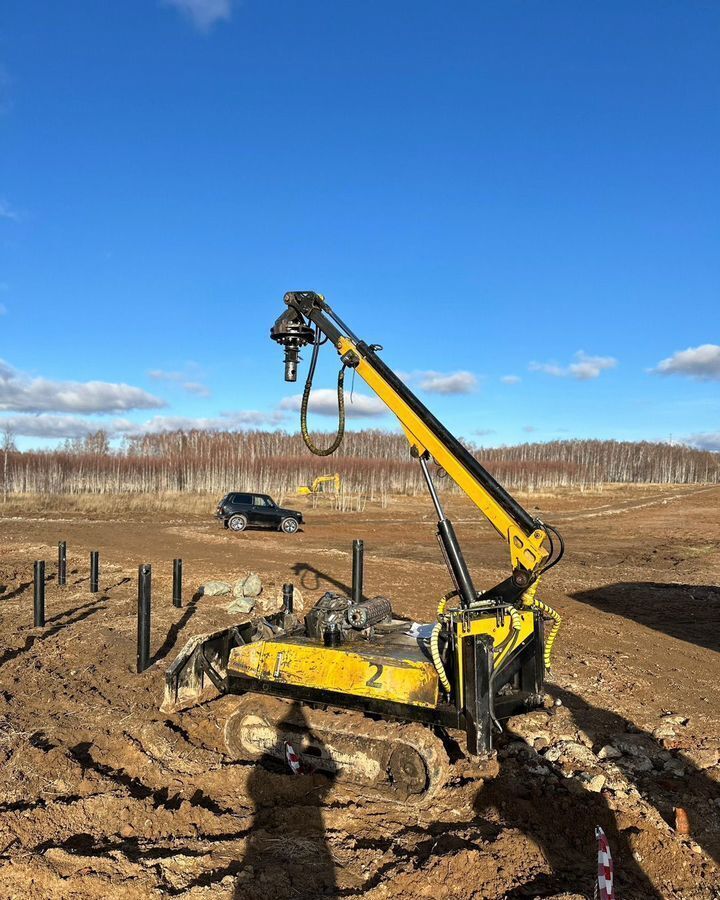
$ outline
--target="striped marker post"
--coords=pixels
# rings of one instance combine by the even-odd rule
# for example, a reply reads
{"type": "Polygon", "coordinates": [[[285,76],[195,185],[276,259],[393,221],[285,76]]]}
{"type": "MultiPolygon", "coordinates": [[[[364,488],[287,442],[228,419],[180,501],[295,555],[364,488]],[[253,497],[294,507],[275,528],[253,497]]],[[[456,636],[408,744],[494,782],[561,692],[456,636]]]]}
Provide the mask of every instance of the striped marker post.
{"type": "Polygon", "coordinates": [[[301,762],[299,757],[292,746],[289,742],[285,742],[284,745],[286,761],[293,775],[301,775],[301,762]]]}
{"type": "Polygon", "coordinates": [[[598,900],[616,900],[614,889],[614,867],[607,838],[602,828],[598,826],[595,830],[595,834],[598,845],[598,865],[597,882],[595,895],[598,900]]]}

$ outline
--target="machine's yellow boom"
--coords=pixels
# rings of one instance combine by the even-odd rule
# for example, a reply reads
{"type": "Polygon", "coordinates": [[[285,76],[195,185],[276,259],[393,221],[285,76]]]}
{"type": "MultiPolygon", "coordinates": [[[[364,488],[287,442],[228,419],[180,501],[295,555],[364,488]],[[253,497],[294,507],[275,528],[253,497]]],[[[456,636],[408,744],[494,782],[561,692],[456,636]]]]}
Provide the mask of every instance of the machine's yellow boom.
{"type": "Polygon", "coordinates": [[[400,421],[414,454],[420,457],[428,455],[447,473],[482,512],[495,529],[508,542],[513,569],[523,568],[534,573],[548,557],[548,551],[543,545],[547,536],[540,524],[527,535],[511,511],[507,510],[461,459],[448,440],[431,427],[422,414],[412,408],[408,400],[373,363],[372,359],[361,354],[357,344],[344,336],[338,342],[337,349],[343,360],[357,358],[356,371],[400,421]]]}
{"type": "MultiPolygon", "coordinates": [[[[299,349],[313,343],[313,358],[305,391],[301,429],[309,448],[324,455],[329,451],[318,451],[309,441],[305,419],[310,388],[321,334],[334,344],[343,364],[338,389],[341,420],[343,415],[342,381],[344,367],[355,370],[398,419],[408,439],[412,455],[419,459],[432,497],[439,515],[439,536],[448,565],[464,606],[472,604],[477,597],[451,525],[442,512],[426,462],[431,458],[445,471],[474,503],[508,545],[512,570],[511,578],[494,588],[495,598],[514,602],[551,563],[554,529],[533,517],[512,497],[455,437],[451,435],[419,399],[378,356],[379,347],[367,344],[355,336],[329,306],[322,295],[311,292],[290,292],[284,296],[289,309],[276,321],[270,335],[286,349],[286,380],[295,380],[299,349]]],[[[340,442],[337,438],[331,449],[335,449],[340,442]]]]}

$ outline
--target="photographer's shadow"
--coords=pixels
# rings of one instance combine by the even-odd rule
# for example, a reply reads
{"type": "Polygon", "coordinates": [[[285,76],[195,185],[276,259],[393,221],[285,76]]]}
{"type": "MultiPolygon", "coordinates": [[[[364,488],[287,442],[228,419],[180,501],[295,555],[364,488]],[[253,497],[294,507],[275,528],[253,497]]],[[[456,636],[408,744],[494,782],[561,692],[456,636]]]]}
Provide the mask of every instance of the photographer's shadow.
{"type": "MultiPolygon", "coordinates": [[[[255,806],[254,819],[240,873],[236,881],[234,900],[286,900],[290,897],[303,900],[337,896],[335,863],[326,839],[323,817],[323,802],[334,783],[330,774],[312,772],[309,766],[302,764],[300,774],[294,774],[288,760],[285,740],[280,736],[277,744],[258,761],[248,781],[248,794],[255,806]]],[[[280,725],[279,733],[297,731],[308,724],[303,707],[297,703],[292,705],[280,725]]],[[[292,750],[300,750],[300,738],[288,741],[292,750]]]]}

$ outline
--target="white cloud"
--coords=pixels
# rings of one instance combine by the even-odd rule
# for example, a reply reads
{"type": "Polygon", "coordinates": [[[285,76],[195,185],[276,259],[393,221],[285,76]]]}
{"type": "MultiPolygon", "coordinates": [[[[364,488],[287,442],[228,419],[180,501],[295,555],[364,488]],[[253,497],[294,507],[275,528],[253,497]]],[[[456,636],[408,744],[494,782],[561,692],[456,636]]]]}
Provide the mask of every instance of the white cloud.
{"type": "Polygon", "coordinates": [[[154,370],[149,370],[147,374],[152,380],[177,382],[182,381],[185,376],[180,372],[160,370],[159,368],[154,370]]]}
{"type": "Polygon", "coordinates": [[[537,427],[533,425],[525,425],[522,430],[527,433],[535,433],[541,430],[537,427]]]}
{"type": "Polygon", "coordinates": [[[409,372],[397,372],[398,377],[408,385],[416,385],[422,390],[427,392],[447,395],[458,394],[464,394],[472,392],[477,387],[477,378],[473,373],[463,370],[448,373],[444,373],[432,370],[421,370],[409,372]]]}
{"type": "Polygon", "coordinates": [[[479,429],[474,429],[471,433],[476,436],[488,436],[496,433],[495,429],[483,428],[477,428],[479,429]]]}
{"type": "Polygon", "coordinates": [[[142,423],[134,423],[126,422],[118,425],[116,429],[117,433],[130,435],[149,433],[160,433],[180,430],[187,431],[193,430],[216,431],[233,431],[249,427],[257,427],[265,425],[279,425],[285,418],[285,413],[279,411],[265,412],[253,410],[221,412],[218,417],[192,417],[168,415],[164,416],[156,416],[142,423]]]}
{"type": "Polygon", "coordinates": [[[478,382],[474,374],[468,371],[461,371],[445,374],[437,372],[429,371],[423,374],[420,383],[420,388],[426,392],[446,395],[471,393],[476,387],[478,382]]]}
{"type": "Polygon", "coordinates": [[[141,389],[122,383],[112,383],[97,381],[80,382],[72,381],[57,381],[40,377],[32,378],[16,370],[0,359],[0,410],[34,413],[41,412],[63,412],[96,413],[125,411],[133,409],[146,409],[164,407],[165,402],[141,389]]]}
{"type": "Polygon", "coordinates": [[[614,357],[588,356],[581,351],[576,354],[577,361],[569,366],[569,372],[572,377],[578,380],[590,380],[599,377],[602,371],[611,369],[617,367],[617,361],[614,357]]]}
{"type": "Polygon", "coordinates": [[[204,384],[197,380],[197,374],[199,370],[199,366],[194,363],[189,363],[186,368],[186,372],[178,371],[169,371],[158,369],[148,371],[148,376],[154,380],[180,384],[184,391],[202,397],[209,397],[212,391],[204,384]],[[196,376],[194,380],[191,379],[194,374],[196,376]]]}
{"type": "Polygon", "coordinates": [[[552,363],[541,363],[531,362],[528,367],[529,371],[540,372],[556,377],[565,377],[568,373],[568,369],[564,369],[556,364],[552,363]]]}
{"type": "MultiPolygon", "coordinates": [[[[384,403],[378,398],[355,392],[352,395],[346,392],[345,403],[345,409],[347,418],[375,417],[384,415],[389,411],[384,403]]],[[[332,389],[319,389],[311,393],[309,405],[309,411],[319,415],[337,417],[338,411],[337,391],[332,389]]],[[[299,394],[283,398],[279,405],[278,409],[296,411],[300,409],[302,396],[299,394]]]]}
{"type": "Polygon", "coordinates": [[[176,8],[184,15],[189,18],[198,30],[208,32],[217,22],[230,20],[232,10],[232,0],[164,0],[165,4],[176,8]]]}
{"type": "Polygon", "coordinates": [[[25,414],[0,417],[0,430],[8,425],[17,436],[50,438],[55,439],[84,437],[101,429],[107,432],[110,437],[131,436],[149,433],[155,434],[180,430],[231,431],[267,425],[280,425],[286,414],[278,411],[267,413],[253,410],[222,412],[215,418],[196,418],[180,416],[155,416],[144,422],[136,423],[125,418],[103,419],[80,416],[43,413],[36,415],[25,414]]]}
{"type": "Polygon", "coordinates": [[[615,358],[602,356],[591,356],[582,351],[578,351],[575,355],[575,361],[565,367],[552,363],[541,363],[531,362],[528,367],[530,371],[536,371],[555,377],[570,377],[576,380],[586,381],[598,378],[602,371],[617,367],[618,362],[615,358]]]}
{"type": "Polygon", "coordinates": [[[209,397],[211,393],[210,389],[204,384],[197,382],[184,382],[182,386],[185,391],[201,397],[209,397]]]}
{"type": "Polygon", "coordinates": [[[0,199],[0,219],[5,219],[16,222],[20,220],[20,216],[18,212],[12,208],[10,204],[5,199],[0,199]]]}
{"type": "Polygon", "coordinates": [[[508,385],[513,385],[517,384],[521,382],[521,377],[516,375],[505,375],[500,378],[501,382],[508,385]]]}
{"type": "Polygon", "coordinates": [[[720,431],[712,433],[701,433],[690,436],[687,442],[698,449],[720,452],[720,431]]]}
{"type": "Polygon", "coordinates": [[[713,344],[705,344],[700,346],[677,352],[672,356],[661,361],[651,372],[655,374],[668,375],[681,375],[705,381],[714,380],[720,380],[720,346],[713,344]]]}
{"type": "Polygon", "coordinates": [[[23,415],[4,417],[0,417],[0,428],[10,427],[14,434],[19,436],[53,438],[70,438],[83,437],[103,427],[99,422],[87,418],[75,416],[55,415],[45,413],[38,415],[23,415]]]}

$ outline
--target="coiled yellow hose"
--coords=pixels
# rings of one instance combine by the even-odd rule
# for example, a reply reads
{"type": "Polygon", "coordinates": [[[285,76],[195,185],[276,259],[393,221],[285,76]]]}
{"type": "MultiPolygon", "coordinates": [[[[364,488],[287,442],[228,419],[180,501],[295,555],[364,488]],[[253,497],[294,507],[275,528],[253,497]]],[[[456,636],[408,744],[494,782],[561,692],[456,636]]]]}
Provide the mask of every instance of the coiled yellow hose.
{"type": "MultiPolygon", "coordinates": [[[[516,608],[509,606],[506,611],[510,617],[511,623],[511,628],[506,638],[499,644],[493,648],[494,657],[497,661],[503,655],[508,656],[514,648],[522,627],[522,617],[516,608]]],[[[496,673],[493,671],[492,678],[494,679],[496,673]]]]}
{"type": "MultiPolygon", "coordinates": [[[[438,621],[434,627],[430,637],[430,648],[432,660],[437,672],[441,683],[446,692],[450,693],[451,689],[451,685],[446,673],[440,654],[439,643],[439,639],[442,629],[442,623],[438,621]]],[[[438,617],[444,613],[448,602],[452,597],[457,595],[457,591],[453,590],[444,595],[440,601],[437,610],[438,617]]]]}
{"type": "Polygon", "coordinates": [[[524,593],[522,599],[525,606],[537,609],[545,615],[552,619],[554,623],[545,644],[544,657],[544,664],[546,669],[550,671],[550,665],[552,648],[562,623],[562,617],[558,612],[544,602],[537,599],[536,595],[540,580],[539,576],[534,583],[524,593]]]}
{"type": "Polygon", "coordinates": [[[511,619],[512,627],[514,631],[520,631],[522,627],[522,619],[517,609],[511,606],[507,608],[511,619]]]}

